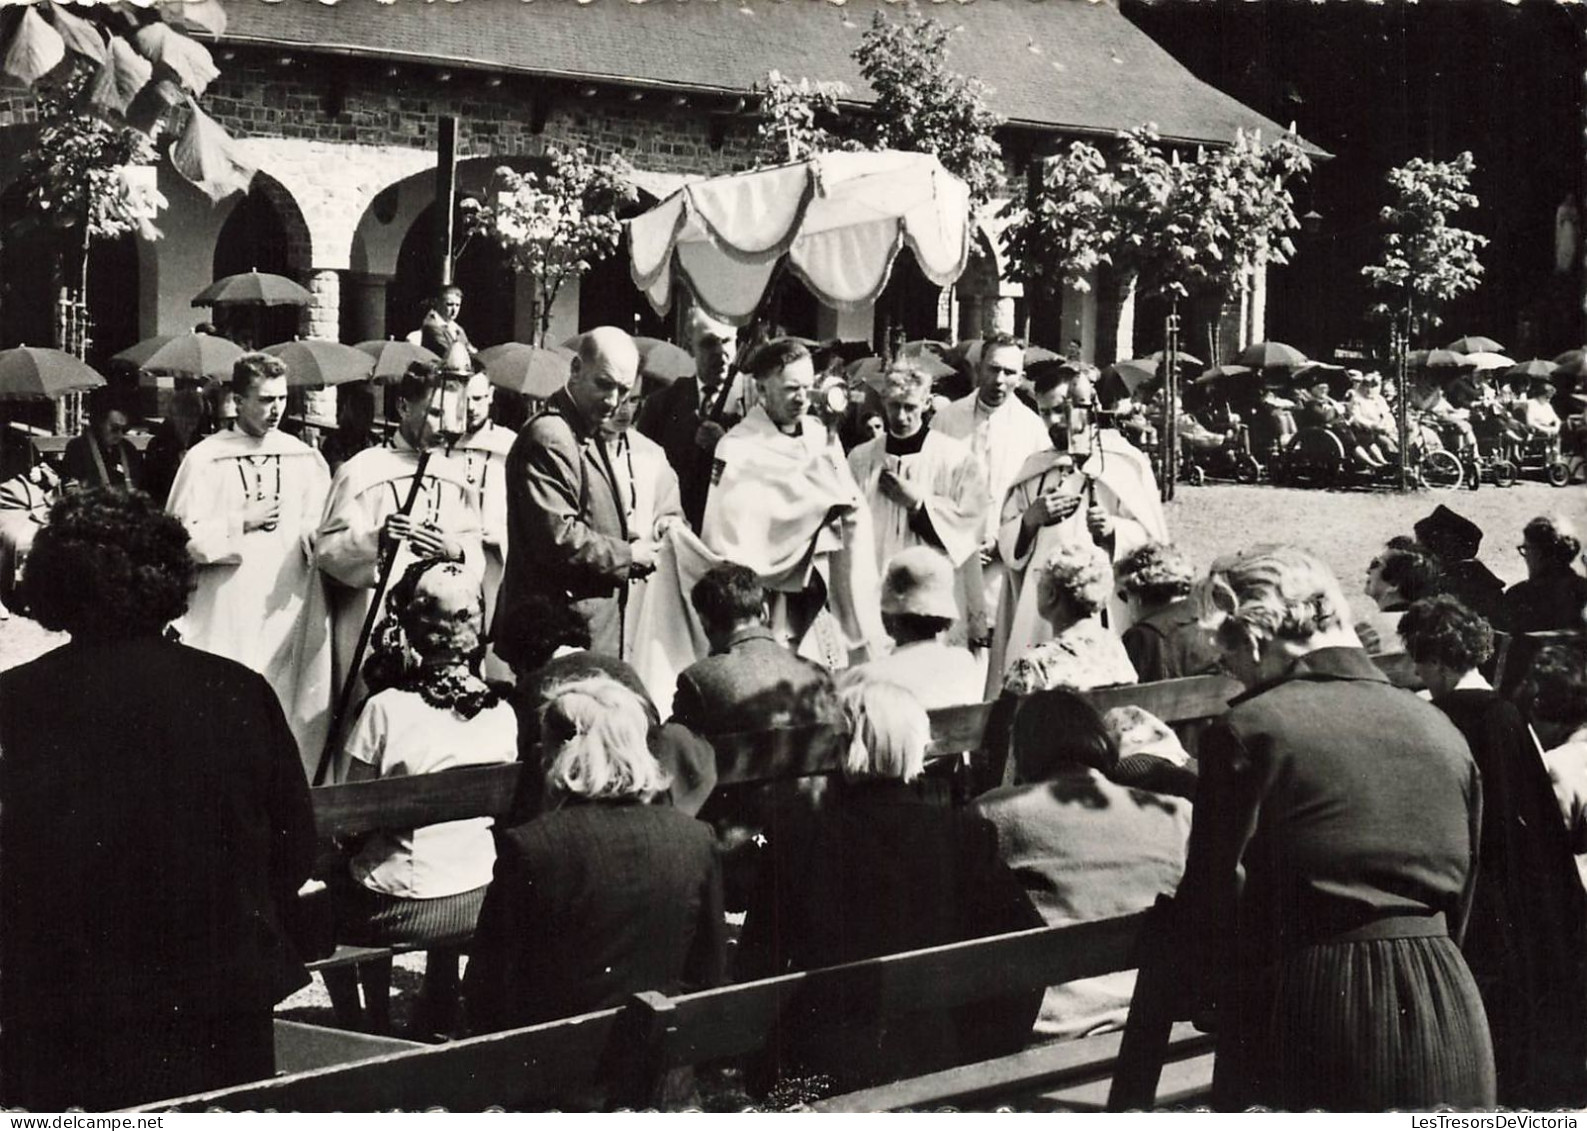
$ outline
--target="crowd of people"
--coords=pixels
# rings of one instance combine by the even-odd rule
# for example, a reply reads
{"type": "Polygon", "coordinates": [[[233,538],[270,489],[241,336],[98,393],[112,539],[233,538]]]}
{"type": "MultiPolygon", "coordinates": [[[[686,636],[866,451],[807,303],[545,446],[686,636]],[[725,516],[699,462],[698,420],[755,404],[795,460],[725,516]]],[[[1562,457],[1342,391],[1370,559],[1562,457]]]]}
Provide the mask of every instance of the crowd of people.
{"type": "MultiPolygon", "coordinates": [[[[0,677],[0,1090],[8,1105],[112,1107],[270,1075],[270,1007],[305,980],[283,921],[315,858],[308,787],[523,762],[510,817],[383,831],[350,846],[329,875],[340,942],[428,949],[417,1029],[425,1035],[501,1030],[615,1005],[642,989],[672,993],[1017,930],[1128,914],[1174,891],[1180,1016],[1210,1020],[1219,1035],[1215,1100],[1226,1107],[1548,1106],[1587,1103],[1587,676],[1581,544],[1566,520],[1538,518],[1522,534],[1529,579],[1507,590],[1476,559],[1482,531],[1443,506],[1371,562],[1364,590],[1378,610],[1358,620],[1329,569],[1294,547],[1257,546],[1198,570],[1171,541],[1150,462],[1098,402],[1092,371],[1078,362],[1046,367],[1023,389],[1024,345],[1002,334],[983,341],[969,392],[940,404],[928,373],[900,357],[876,385],[881,434],[848,435],[849,411],[803,342],[776,338],[737,359],[734,328],[699,315],[690,323],[696,377],[648,389],[633,339],[610,326],[582,335],[568,381],[515,432],[490,421],[492,389],[459,334],[440,365],[417,363],[396,384],[397,429],[388,444],[360,446],[332,471],[322,451],[282,432],[288,374],[272,355],[246,353],[231,377],[236,423],[185,447],[163,509],[146,494],[110,413],[84,438],[95,477],[57,502],[36,535],[21,591],[29,613],[71,642],[0,677]],[[967,807],[931,781],[929,709],[1000,698],[1008,705],[1008,769],[967,807]],[[845,735],[834,777],[719,789],[714,738],[822,723],[845,735]],[[1085,690],[1223,671],[1247,686],[1189,754],[1170,728],[1136,707],[1096,713],[1085,690]],[[1495,689],[1495,634],[1565,633],[1495,689]],[[1404,650],[1431,701],[1392,685],[1369,655],[1404,650]]],[[[859,1002],[823,1002],[749,1073],[757,1089],[794,1074],[848,1089],[1120,1026],[1132,995],[1127,974],[882,1024],[859,1002]]]]}

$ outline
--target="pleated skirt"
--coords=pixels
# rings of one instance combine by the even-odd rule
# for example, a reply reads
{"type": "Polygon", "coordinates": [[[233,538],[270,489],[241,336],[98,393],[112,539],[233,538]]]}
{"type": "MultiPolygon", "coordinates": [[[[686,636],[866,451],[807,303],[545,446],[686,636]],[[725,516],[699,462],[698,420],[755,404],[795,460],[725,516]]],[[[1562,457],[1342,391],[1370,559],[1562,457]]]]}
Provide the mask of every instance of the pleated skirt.
{"type": "Polygon", "coordinates": [[[1238,1111],[1257,1106],[1281,1110],[1382,1111],[1390,1109],[1491,1108],[1496,1104],[1494,1054],[1483,1006],[1474,979],[1454,943],[1447,936],[1319,944],[1297,950],[1268,969],[1243,977],[1220,1020],[1213,1092],[1215,1107],[1238,1111]]]}
{"type": "Polygon", "coordinates": [[[349,881],[337,888],[338,914],[338,941],[361,946],[387,946],[402,945],[436,947],[462,943],[472,937],[488,885],[453,895],[429,899],[409,899],[372,891],[356,881],[349,881]]]}

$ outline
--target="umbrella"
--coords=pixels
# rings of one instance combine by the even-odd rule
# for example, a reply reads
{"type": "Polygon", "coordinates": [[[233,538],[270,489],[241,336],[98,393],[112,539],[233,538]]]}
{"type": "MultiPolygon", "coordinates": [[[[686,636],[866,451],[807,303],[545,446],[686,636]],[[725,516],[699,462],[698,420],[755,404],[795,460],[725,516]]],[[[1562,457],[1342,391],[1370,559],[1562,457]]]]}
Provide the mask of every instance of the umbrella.
{"type": "Polygon", "coordinates": [[[927,341],[907,342],[898,349],[896,356],[892,361],[877,356],[865,357],[849,364],[845,372],[851,378],[859,380],[873,387],[878,385],[882,376],[896,364],[906,364],[919,369],[934,382],[955,374],[955,368],[941,356],[941,351],[947,348],[939,343],[927,341]]]}
{"type": "Polygon", "coordinates": [[[1577,349],[1569,350],[1553,359],[1555,366],[1566,366],[1579,364],[1587,354],[1587,346],[1577,349]]]}
{"type": "Polygon", "coordinates": [[[358,343],[354,348],[367,354],[374,359],[374,366],[371,376],[377,380],[388,380],[402,377],[413,363],[437,364],[442,360],[433,352],[421,346],[394,339],[383,340],[377,339],[358,343]]]}
{"type": "Polygon", "coordinates": [[[1236,359],[1238,364],[1258,369],[1281,368],[1295,368],[1306,364],[1308,359],[1298,349],[1281,342],[1271,341],[1253,343],[1240,352],[1236,359]]]}
{"type": "Polygon", "coordinates": [[[1133,397],[1139,388],[1157,378],[1157,364],[1145,358],[1126,360],[1114,363],[1103,370],[1097,383],[1096,390],[1099,399],[1111,403],[1125,397],[1133,397]]]}
{"type": "Polygon", "coordinates": [[[1513,365],[1502,373],[1501,377],[1507,381],[1537,378],[1547,379],[1552,378],[1557,367],[1556,363],[1541,359],[1535,358],[1524,362],[1513,365]]]}
{"type": "Polygon", "coordinates": [[[696,369],[694,358],[685,350],[674,343],[647,337],[637,337],[633,340],[640,353],[640,376],[655,382],[667,385],[680,378],[694,376],[696,369]]]}
{"type": "Polygon", "coordinates": [[[67,393],[103,386],[106,382],[102,376],[73,355],[55,349],[22,346],[0,352],[0,401],[54,400],[67,393]]]}
{"type": "Polygon", "coordinates": [[[517,342],[508,342],[481,351],[478,356],[491,383],[504,389],[524,395],[542,398],[547,397],[564,387],[570,375],[574,351],[565,347],[539,347],[517,342]]]}
{"type": "Polygon", "coordinates": [[[1462,337],[1449,344],[1446,348],[1450,351],[1461,354],[1492,353],[1502,353],[1504,348],[1501,344],[1488,337],[1478,335],[1462,337]]]}
{"type": "Polygon", "coordinates": [[[1341,397],[1350,389],[1351,383],[1346,367],[1316,362],[1312,362],[1295,370],[1291,377],[1296,388],[1310,388],[1320,383],[1326,383],[1330,396],[1337,398],[1341,397]]]}
{"type": "Polygon", "coordinates": [[[1255,371],[1249,366],[1234,364],[1216,366],[1208,369],[1195,379],[1194,384],[1202,386],[1208,386],[1222,381],[1251,376],[1255,371]]]}
{"type": "Polygon", "coordinates": [[[1465,364],[1474,367],[1480,372],[1507,368],[1514,365],[1515,361],[1499,352],[1489,351],[1477,351],[1465,354],[1465,364]]]}
{"type": "MultiPolygon", "coordinates": [[[[1181,366],[1202,366],[1206,364],[1200,359],[1183,351],[1177,351],[1176,355],[1178,362],[1181,366]]],[[[1139,360],[1152,363],[1154,366],[1160,363],[1166,351],[1160,350],[1147,355],[1139,360]]]]}
{"type": "Polygon", "coordinates": [[[1563,377],[1572,379],[1571,383],[1587,375],[1587,351],[1571,351],[1566,355],[1561,355],[1569,359],[1562,362],[1557,362],[1552,377],[1557,378],[1563,377]]]}
{"type": "Polygon", "coordinates": [[[264,351],[281,359],[288,367],[288,385],[300,387],[331,386],[370,379],[374,368],[374,359],[369,354],[350,346],[322,339],[300,339],[266,347],[264,351]]]}
{"type": "MultiPolygon", "coordinates": [[[[943,346],[944,352],[956,353],[972,366],[978,366],[984,341],[981,337],[960,342],[949,351],[943,346]]],[[[1038,364],[1065,360],[1059,354],[1047,348],[1035,345],[1027,345],[1024,350],[1024,364],[1027,369],[1038,364]]]]}
{"type": "Polygon", "coordinates": [[[189,332],[175,335],[160,335],[145,339],[113,355],[112,360],[140,369],[203,378],[223,379],[230,375],[234,362],[245,353],[242,347],[228,339],[204,333],[189,332]]]}
{"type": "Polygon", "coordinates": [[[749,322],[785,256],[792,271],[818,300],[844,311],[871,305],[884,290],[897,254],[907,245],[924,276],[940,288],[951,285],[962,273],[970,250],[969,188],[930,154],[883,151],[821,153],[807,161],[711,178],[686,185],[628,224],[632,277],[658,314],[671,305],[675,280],[682,280],[706,312],[738,325],[749,322]]]}
{"type": "Polygon", "coordinates": [[[1406,357],[1408,365],[1413,368],[1443,368],[1467,366],[1469,362],[1466,356],[1447,350],[1433,349],[1415,351],[1406,357]]]}
{"type": "Polygon", "coordinates": [[[300,285],[282,276],[254,271],[225,277],[212,283],[193,298],[191,306],[212,306],[230,304],[283,305],[306,306],[311,302],[311,294],[300,285]]]}

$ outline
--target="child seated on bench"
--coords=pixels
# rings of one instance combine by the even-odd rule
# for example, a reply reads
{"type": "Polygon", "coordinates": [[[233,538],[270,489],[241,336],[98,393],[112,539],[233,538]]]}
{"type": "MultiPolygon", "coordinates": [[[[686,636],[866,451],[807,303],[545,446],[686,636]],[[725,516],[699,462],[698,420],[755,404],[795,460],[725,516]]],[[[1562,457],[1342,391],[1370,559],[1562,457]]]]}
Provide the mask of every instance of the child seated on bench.
{"type": "MultiPolygon", "coordinates": [[[[483,599],[479,577],[457,564],[431,559],[413,565],[390,593],[391,614],[364,671],[372,693],[347,743],[348,782],[440,772],[461,767],[511,763],[517,758],[517,724],[513,710],[481,678],[483,599]]],[[[429,948],[416,1032],[445,1033],[452,1029],[458,995],[458,954],[450,949],[471,938],[496,859],[489,817],[414,828],[387,830],[369,836],[349,862],[348,880],[338,892],[339,941],[366,946],[406,945],[429,948]]]]}

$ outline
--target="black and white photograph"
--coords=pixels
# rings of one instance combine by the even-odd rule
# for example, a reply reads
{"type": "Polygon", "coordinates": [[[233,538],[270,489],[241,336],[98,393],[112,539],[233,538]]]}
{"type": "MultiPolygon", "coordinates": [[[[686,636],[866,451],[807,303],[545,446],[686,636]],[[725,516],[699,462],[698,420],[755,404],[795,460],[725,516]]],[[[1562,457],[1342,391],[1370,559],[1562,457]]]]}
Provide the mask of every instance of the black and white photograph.
{"type": "Polygon", "coordinates": [[[1561,0],[3,0],[0,4],[0,1111],[12,1113],[188,1112],[1584,1112],[1587,1095],[1587,5],[1561,0]]]}

